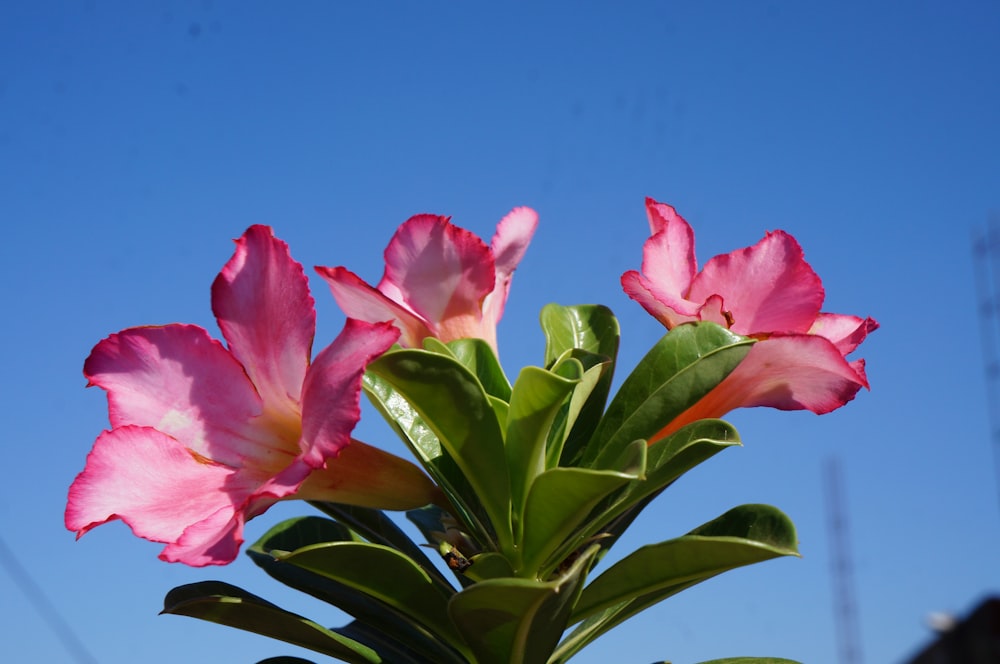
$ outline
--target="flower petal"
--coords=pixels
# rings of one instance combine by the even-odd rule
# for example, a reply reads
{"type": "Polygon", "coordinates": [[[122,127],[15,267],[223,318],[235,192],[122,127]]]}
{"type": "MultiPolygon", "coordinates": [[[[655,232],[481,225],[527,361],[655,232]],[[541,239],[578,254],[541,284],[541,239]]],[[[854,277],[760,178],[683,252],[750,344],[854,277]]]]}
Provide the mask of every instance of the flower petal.
{"type": "Polygon", "coordinates": [[[852,352],[868,335],[879,327],[878,322],[869,317],[865,319],[856,316],[825,313],[820,313],[809,330],[809,334],[821,335],[831,341],[838,349],[845,356],[852,352]]]}
{"type": "Polygon", "coordinates": [[[94,527],[115,519],[122,519],[138,537],[170,544],[161,556],[192,565],[223,564],[232,561],[239,547],[238,529],[230,525],[236,509],[252,491],[258,478],[200,458],[175,439],[150,427],[126,426],[101,433],[88,457],[85,468],[71,484],[65,518],[66,527],[81,536],[94,527]],[[196,547],[179,542],[185,538],[196,541],[196,547]]]}
{"type": "Polygon", "coordinates": [[[647,197],[646,202],[647,215],[651,230],[651,237],[644,245],[642,272],[652,282],[656,284],[658,289],[676,298],[684,298],[697,271],[697,266],[693,230],[686,220],[671,206],[647,197]]]}
{"type": "Polygon", "coordinates": [[[494,259],[496,275],[496,285],[508,281],[522,259],[537,227],[538,221],[538,213],[532,209],[527,207],[517,207],[507,214],[499,223],[491,242],[490,249],[494,259]]]}
{"type": "Polygon", "coordinates": [[[433,335],[423,320],[405,307],[366,283],[353,273],[343,267],[316,267],[316,272],[326,280],[334,298],[342,310],[348,317],[372,323],[387,321],[394,321],[402,333],[400,341],[406,347],[421,347],[423,339],[433,335]]]}
{"type": "Polygon", "coordinates": [[[621,284],[624,291],[630,298],[637,302],[666,327],[670,329],[682,323],[697,320],[698,307],[692,305],[683,300],[669,297],[661,291],[643,275],[634,269],[623,274],[621,278],[621,284]],[[683,315],[678,313],[677,309],[692,311],[694,315],[683,315]]]}
{"type": "Polygon", "coordinates": [[[409,308],[422,317],[437,337],[442,338],[437,327],[446,319],[472,316],[477,320],[481,320],[483,299],[494,287],[496,281],[493,258],[488,247],[474,234],[449,223],[448,218],[431,215],[419,215],[410,218],[397,230],[385,252],[386,271],[379,289],[388,282],[394,285],[409,308]]]}
{"type": "Polygon", "coordinates": [[[868,387],[861,360],[849,364],[833,344],[822,336],[793,334],[795,335],[777,335],[756,343],[738,367],[709,393],[677,418],[664,430],[649,440],[655,440],[699,419],[719,417],[738,407],[767,406],[783,410],[796,410],[807,409],[818,414],[830,412],[851,401],[861,387],[868,387]]]}
{"type": "Polygon", "coordinates": [[[348,319],[343,330],[333,342],[318,355],[308,371],[303,389],[301,457],[311,468],[320,468],[350,443],[350,434],[360,417],[360,403],[361,381],[367,364],[388,349],[399,337],[399,331],[389,322],[372,324],[354,319],[348,319]]]}
{"type": "Polygon", "coordinates": [[[240,239],[236,240],[237,248],[212,285],[212,307],[231,352],[241,362],[260,395],[267,410],[279,413],[278,417],[297,419],[300,393],[310,357],[316,319],[314,305],[302,266],[291,258],[287,244],[275,238],[269,227],[256,225],[249,228],[240,239]]]}
{"type": "Polygon", "coordinates": [[[645,241],[643,248],[642,272],[629,271],[622,275],[621,282],[626,294],[640,304],[670,330],[678,324],[700,319],[699,312],[704,302],[693,302],[686,296],[697,268],[695,256],[693,232],[689,224],[670,206],[647,197],[646,205],[652,236],[645,241]]]}
{"type": "Polygon", "coordinates": [[[713,295],[722,295],[724,307],[733,317],[732,330],[740,334],[751,334],[765,332],[785,332],[806,333],[819,313],[824,297],[824,291],[820,278],[805,261],[801,247],[793,237],[782,231],[769,233],[755,245],[710,259],[693,281],[688,296],[690,300],[703,302],[713,295]]]}
{"type": "Polygon", "coordinates": [[[92,385],[97,385],[108,392],[109,415],[112,426],[136,425],[153,427],[177,440],[204,457],[235,467],[243,465],[249,457],[263,464],[281,450],[281,442],[250,423],[262,412],[261,401],[239,363],[219,342],[211,339],[205,330],[197,326],[176,324],[167,326],[129,328],[98,343],[84,364],[84,373],[92,385]]]}
{"type": "Polygon", "coordinates": [[[494,259],[495,271],[495,284],[493,290],[486,297],[483,303],[483,319],[482,326],[483,336],[492,335],[487,341],[496,347],[495,328],[502,317],[508,295],[513,274],[524,255],[537,227],[538,215],[533,209],[519,206],[506,215],[499,223],[490,247],[494,259]]]}

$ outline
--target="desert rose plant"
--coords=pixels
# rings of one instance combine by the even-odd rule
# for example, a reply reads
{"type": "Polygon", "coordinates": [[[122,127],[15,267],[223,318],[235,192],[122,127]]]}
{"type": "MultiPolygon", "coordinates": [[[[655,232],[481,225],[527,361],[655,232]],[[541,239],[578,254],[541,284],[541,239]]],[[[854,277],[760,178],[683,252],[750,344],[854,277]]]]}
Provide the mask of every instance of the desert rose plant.
{"type": "MultiPolygon", "coordinates": [[[[798,552],[794,526],[780,510],[766,505],[741,505],[686,534],[644,546],[603,568],[600,560],[645,507],[687,471],[741,440],[733,427],[718,418],[737,407],[762,406],[826,413],[848,403],[867,382],[863,360],[846,359],[878,324],[872,319],[821,312],[824,288],[792,236],[776,230],[753,246],[713,258],[698,272],[691,226],[670,206],[646,199],[651,235],[644,246],[641,269],[621,276],[625,292],[665,325],[668,331],[612,393],[620,330],[612,311],[601,305],[547,305],[540,313],[546,344],[540,365],[522,368],[511,383],[497,358],[497,331],[514,275],[539,222],[535,211],[518,207],[501,220],[489,245],[444,217],[418,214],[401,225],[385,250],[386,272],[375,288],[344,267],[317,267],[348,319],[340,335],[313,357],[315,311],[304,270],[266,226],[248,228],[212,287],[212,304],[225,346],[196,325],[128,328],[98,343],[83,367],[89,382],[107,391],[111,429],[99,435],[69,493],[65,525],[80,536],[98,525],[121,518],[138,536],[165,544],[161,559],[196,566],[229,564],[242,546],[244,524],[280,500],[307,500],[314,513],[279,523],[245,551],[271,577],[341,609],[354,619],[342,627],[324,626],[220,580],[173,588],[163,610],[261,633],[349,663],[559,664],[626,619],[671,596],[727,570],[798,552]],[[414,455],[415,464],[352,438],[363,393],[414,455]],[[383,510],[402,510],[420,535],[417,541],[383,510]]],[[[786,660],[735,657],[726,662],[777,662],[786,660]]],[[[289,664],[306,660],[281,656],[264,661],[289,664]]]]}

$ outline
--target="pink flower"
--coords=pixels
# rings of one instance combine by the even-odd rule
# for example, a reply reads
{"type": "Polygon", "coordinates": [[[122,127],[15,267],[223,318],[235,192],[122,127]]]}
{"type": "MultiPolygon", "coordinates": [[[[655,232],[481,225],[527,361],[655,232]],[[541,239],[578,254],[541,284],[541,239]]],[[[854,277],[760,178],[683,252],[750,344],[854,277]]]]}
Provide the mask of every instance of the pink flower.
{"type": "Polygon", "coordinates": [[[672,206],[645,199],[652,235],[644,244],[642,272],[628,271],[622,277],[623,290],[669,329],[687,321],[710,320],[758,340],[742,363],[721,383],[668,426],[657,438],[698,419],[721,416],[737,407],[768,406],[784,410],[806,409],[819,414],[830,412],[851,400],[862,386],[868,387],[863,360],[848,361],[846,357],[879,325],[874,319],[820,312],[825,293],[820,279],[804,259],[802,249],[793,237],[782,231],[770,232],[756,245],[712,258],[697,272],[693,230],[672,206]]]}
{"type": "Polygon", "coordinates": [[[496,350],[496,326],[503,313],[513,273],[524,254],[537,225],[537,214],[529,208],[519,206],[502,219],[489,247],[473,233],[450,224],[448,216],[416,215],[400,226],[385,251],[386,269],[376,289],[343,267],[316,269],[328,283],[335,299],[348,316],[369,322],[393,321],[402,333],[400,342],[407,347],[420,347],[424,338],[435,337],[444,342],[469,337],[484,339],[496,350]]]}
{"type": "Polygon", "coordinates": [[[239,551],[245,521],[265,511],[278,500],[293,498],[325,500],[398,510],[430,503],[435,488],[417,466],[350,438],[358,418],[361,381],[366,363],[394,344],[399,334],[391,325],[348,320],[343,332],[310,363],[316,315],[302,266],[291,259],[286,244],[274,238],[269,227],[252,226],[237,243],[237,250],[212,285],[212,305],[228,349],[197,325],[129,328],[98,343],[85,363],[84,372],[90,383],[107,391],[111,429],[98,437],[83,469],[71,486],[64,522],[79,537],[97,525],[120,518],[140,537],[167,544],[159,558],[196,566],[231,563],[239,551]]]}

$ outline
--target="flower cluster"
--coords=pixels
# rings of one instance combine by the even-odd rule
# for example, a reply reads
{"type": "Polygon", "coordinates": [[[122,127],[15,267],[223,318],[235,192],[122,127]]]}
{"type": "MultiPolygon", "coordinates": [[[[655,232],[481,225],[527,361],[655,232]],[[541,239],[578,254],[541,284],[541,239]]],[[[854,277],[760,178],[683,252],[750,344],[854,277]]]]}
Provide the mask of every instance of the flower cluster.
{"type": "Polygon", "coordinates": [[[824,286],[791,234],[770,231],[758,244],[712,258],[698,271],[692,228],[671,206],[646,199],[651,235],[644,245],[641,268],[621,275],[622,288],[668,329],[612,396],[620,329],[611,311],[599,305],[545,306],[541,316],[546,342],[544,367],[525,367],[511,384],[497,360],[497,331],[515,271],[535,232],[539,217],[530,208],[516,208],[501,220],[489,245],[443,216],[416,215],[401,225],[385,251],[385,273],[374,288],[345,267],[316,267],[348,319],[338,337],[313,356],[316,314],[305,271],[267,226],[249,227],[211,287],[211,303],[224,344],[200,327],[181,324],[128,328],[99,342],[83,366],[89,384],[106,390],[111,428],[98,436],[82,470],[70,487],[64,523],[78,535],[119,518],[138,536],[164,544],[160,559],[196,566],[228,564],[242,548],[244,524],[281,500],[304,499],[324,514],[281,522],[247,550],[254,562],[280,581],[337,606],[357,618],[345,628],[329,630],[229,584],[209,582],[176,588],[166,598],[165,612],[196,616],[283,639],[349,662],[563,663],[603,633],[650,605],[728,569],[797,553],[794,525],[770,505],[742,505],[682,536],[635,550],[590,581],[591,570],[645,506],[691,468],[741,441],[732,425],[717,419],[735,408],[759,406],[826,413],[845,405],[867,384],[864,361],[847,358],[878,325],[873,319],[823,312],[824,286]],[[353,438],[363,391],[421,465],[353,438]],[[381,510],[403,510],[448,567],[444,571],[381,510]],[[459,579],[458,589],[441,572],[451,570],[459,579]]]}

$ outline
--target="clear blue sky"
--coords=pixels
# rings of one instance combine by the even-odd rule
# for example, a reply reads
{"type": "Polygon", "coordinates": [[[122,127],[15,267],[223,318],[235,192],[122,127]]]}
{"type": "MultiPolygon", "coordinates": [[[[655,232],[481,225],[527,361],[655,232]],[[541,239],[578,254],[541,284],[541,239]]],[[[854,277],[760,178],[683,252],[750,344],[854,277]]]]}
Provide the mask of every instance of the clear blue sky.
{"type": "MultiPolygon", "coordinates": [[[[271,224],[305,266],[343,264],[372,281],[381,276],[381,251],[397,225],[414,212],[442,213],[488,238],[498,218],[518,204],[540,212],[541,226],[517,275],[500,332],[501,357],[509,373],[543,358],[537,312],[546,302],[607,304],[623,323],[622,377],[663,331],[619,290],[619,275],[638,266],[647,229],[642,202],[646,194],[671,203],[694,225],[700,259],[755,242],[769,228],[794,233],[826,284],[828,311],[875,316],[883,325],[862,347],[873,389],[829,416],[757,410],[732,414],[746,447],[725,452],[683,479],[647,511],[618,552],[678,535],[739,503],[768,502],[785,509],[798,525],[803,556],[727,573],[653,609],[585,650],[579,662],[670,660],[682,664],[731,655],[780,655],[815,664],[835,662],[833,599],[822,475],[825,460],[836,455],[844,468],[863,649],[868,662],[898,662],[931,637],[924,620],[931,611],[967,612],[986,594],[999,592],[1000,525],[969,237],[1000,204],[1000,6],[990,2],[763,2],[505,3],[484,7],[439,3],[111,3],[7,2],[0,9],[0,281],[7,313],[3,332],[5,479],[0,485],[0,535],[97,662],[247,662],[297,651],[290,646],[190,619],[155,615],[173,585],[211,578],[226,580],[330,625],[344,619],[274,583],[243,557],[227,568],[196,570],[157,561],[159,546],[136,539],[122,524],[107,524],[77,542],[61,525],[66,491],[107,418],[102,392],[84,389],[81,364],[97,340],[126,326],[182,321],[213,328],[208,287],[248,224],[271,224]]],[[[0,660],[33,662],[74,661],[10,575],[12,562],[0,574],[0,660]]],[[[320,279],[312,278],[320,319],[316,349],[330,341],[344,321],[320,279]]],[[[248,539],[308,507],[289,503],[250,523],[248,539]]],[[[372,411],[357,432],[370,443],[398,444],[372,411]]]]}

